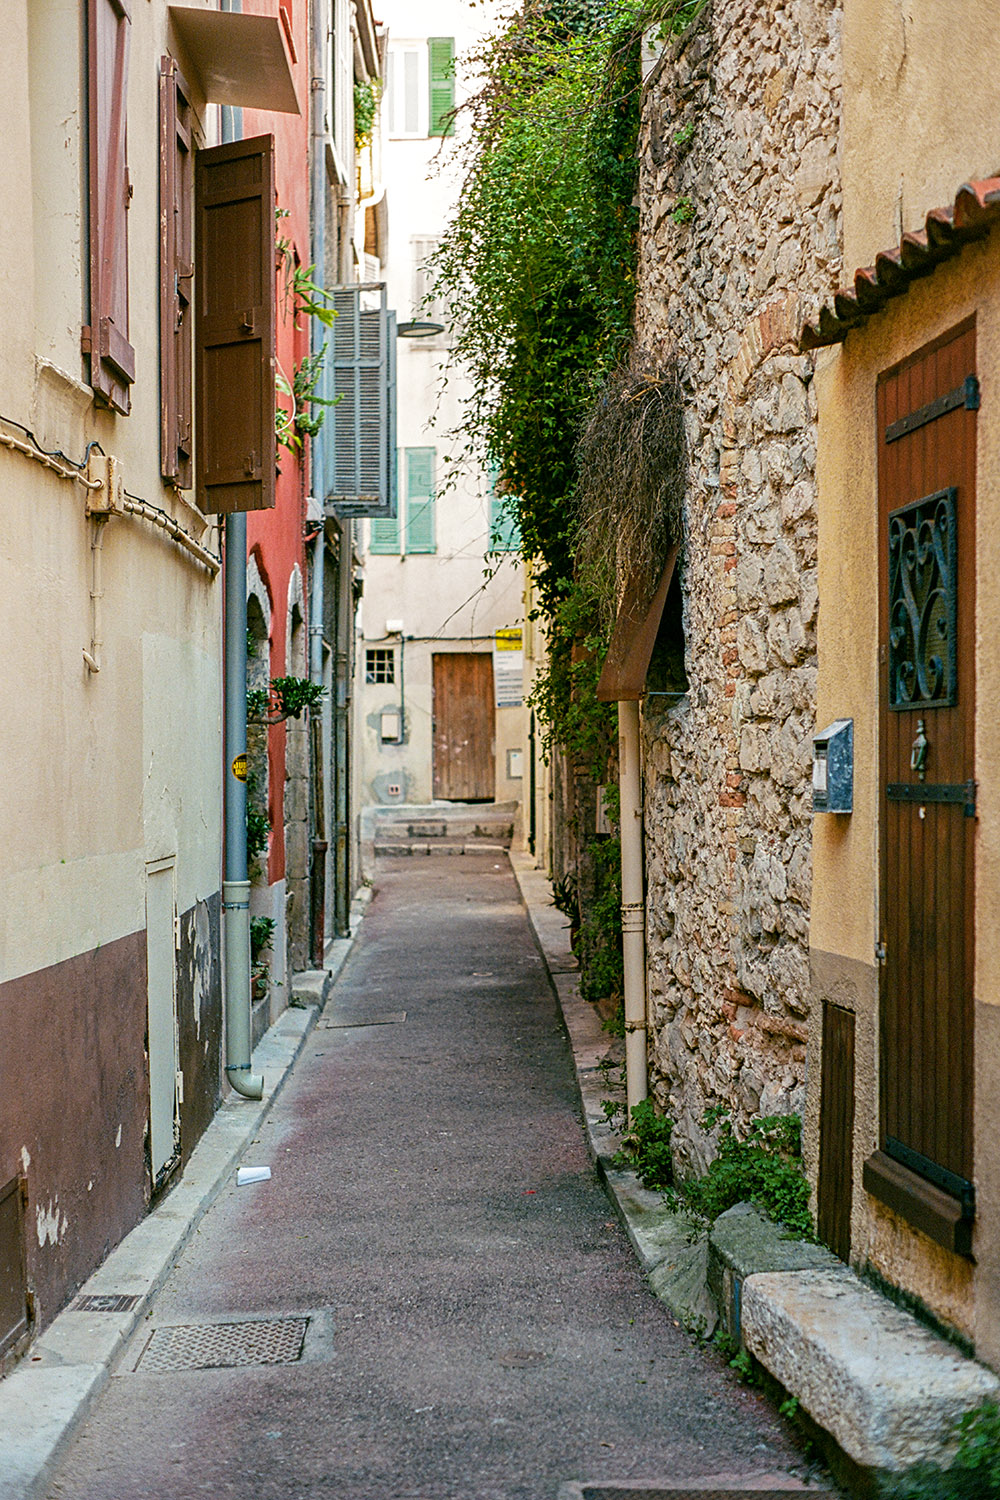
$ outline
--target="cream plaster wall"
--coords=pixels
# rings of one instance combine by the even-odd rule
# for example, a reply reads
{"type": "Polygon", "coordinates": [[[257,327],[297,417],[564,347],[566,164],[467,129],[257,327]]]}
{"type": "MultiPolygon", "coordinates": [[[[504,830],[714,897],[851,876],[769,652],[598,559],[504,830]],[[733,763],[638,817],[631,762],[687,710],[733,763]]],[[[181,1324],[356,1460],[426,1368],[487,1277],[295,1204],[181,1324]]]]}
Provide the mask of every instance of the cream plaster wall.
{"type": "MultiPolygon", "coordinates": [[[[29,458],[0,445],[0,630],[7,645],[8,710],[0,719],[0,818],[4,833],[0,872],[0,910],[4,911],[0,981],[32,972],[145,927],[144,862],[171,854],[177,857],[177,900],[181,911],[220,889],[221,583],[164,535],[139,519],[114,518],[104,526],[101,672],[88,673],[82,651],[91,647],[91,538],[83,486],[57,477],[29,458]]],[[[93,407],[79,346],[86,303],[85,193],[80,8],[73,0],[35,6],[16,0],[5,14],[4,48],[0,51],[0,125],[7,161],[0,231],[0,415],[31,427],[44,444],[80,461],[92,440],[119,461],[124,488],[166,510],[204,544],[217,547],[217,534],[186,497],[162,485],[159,474],[157,64],[168,48],[167,4],[159,0],[133,8],[127,149],[134,192],[129,213],[130,335],[137,358],[132,413],[126,418],[93,407]]],[[[216,110],[202,105],[201,116],[213,132],[216,110]]]]}
{"type": "Polygon", "coordinates": [[[844,186],[844,255],[847,272],[873,263],[876,252],[898,243],[903,231],[920,228],[929,209],[950,203],[961,181],[994,175],[1000,168],[1000,127],[994,62],[998,13],[992,0],[843,0],[844,97],[841,151],[844,186]]]}

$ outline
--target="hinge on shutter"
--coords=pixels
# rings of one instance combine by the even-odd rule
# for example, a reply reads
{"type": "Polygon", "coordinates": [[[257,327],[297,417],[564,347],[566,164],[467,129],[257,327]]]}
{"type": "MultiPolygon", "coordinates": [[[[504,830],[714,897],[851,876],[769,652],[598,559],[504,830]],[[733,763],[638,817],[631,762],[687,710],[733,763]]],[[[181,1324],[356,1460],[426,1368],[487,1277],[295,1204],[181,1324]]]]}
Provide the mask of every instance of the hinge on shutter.
{"type": "Polygon", "coordinates": [[[81,330],[81,353],[89,355],[93,353],[93,340],[92,329],[90,325],[84,325],[81,330]]]}

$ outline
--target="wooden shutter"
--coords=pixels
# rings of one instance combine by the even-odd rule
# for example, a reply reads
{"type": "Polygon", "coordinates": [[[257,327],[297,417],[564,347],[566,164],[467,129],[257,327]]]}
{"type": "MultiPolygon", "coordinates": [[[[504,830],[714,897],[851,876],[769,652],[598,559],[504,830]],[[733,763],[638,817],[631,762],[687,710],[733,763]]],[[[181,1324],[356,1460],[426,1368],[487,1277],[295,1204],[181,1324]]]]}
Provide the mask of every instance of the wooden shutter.
{"type": "Polygon", "coordinates": [[[330,293],[337,316],[328,343],[325,365],[327,376],[326,398],[336,401],[324,428],[324,501],[342,517],[391,516],[396,513],[395,474],[395,317],[387,310],[384,284],[336,286],[330,293]]]}
{"type": "Polygon", "coordinates": [[[89,238],[90,260],[90,321],[83,331],[82,346],[90,361],[90,382],[100,401],[124,415],[130,410],[130,388],[135,376],[135,357],[129,338],[128,307],[128,252],[127,213],[131,194],[126,157],[126,117],[131,17],[127,0],[87,0],[89,238]]]}
{"type": "Polygon", "coordinates": [[[436,450],[432,447],[405,449],[406,489],[406,553],[433,553],[435,549],[434,518],[434,486],[436,450]]]}
{"type": "Polygon", "coordinates": [[[842,1008],[824,1001],[822,1035],[820,1117],[820,1146],[817,1226],[819,1238],[844,1261],[849,1261],[853,1175],[852,1161],[855,1105],[855,1016],[842,1008]]]}
{"type": "Polygon", "coordinates": [[[453,38],[437,37],[428,39],[429,69],[429,136],[452,136],[454,132],[454,120],[452,113],[455,102],[455,85],[454,68],[455,46],[453,38]]]}
{"type": "Polygon", "coordinates": [[[397,517],[389,518],[375,518],[371,520],[369,551],[374,554],[400,554],[400,541],[399,522],[397,517]]]}
{"type": "Polygon", "coordinates": [[[172,57],[163,57],[160,69],[160,350],[161,474],[184,489],[192,485],[192,329],[191,302],[193,271],[193,145],[188,91],[172,57]]]}
{"type": "Polygon", "coordinates": [[[197,467],[197,502],[204,512],[223,513],[269,508],[275,504],[275,340],[274,139],[268,135],[196,152],[195,164],[196,240],[195,306],[197,467]]]}

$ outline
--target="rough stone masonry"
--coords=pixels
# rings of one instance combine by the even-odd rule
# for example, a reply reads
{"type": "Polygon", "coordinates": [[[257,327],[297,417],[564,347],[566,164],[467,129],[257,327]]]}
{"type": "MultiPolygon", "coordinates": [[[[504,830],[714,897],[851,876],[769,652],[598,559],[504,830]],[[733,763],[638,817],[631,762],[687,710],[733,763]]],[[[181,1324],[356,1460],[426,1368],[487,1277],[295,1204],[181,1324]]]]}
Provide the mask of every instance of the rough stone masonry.
{"type": "Polygon", "coordinates": [[[677,351],[684,400],[688,458],[682,586],[688,693],[681,699],[646,699],[644,717],[652,1088],[674,1117],[676,1157],[681,1171],[704,1169],[713,1149],[701,1119],[708,1104],[730,1106],[737,1124],[754,1115],[801,1111],[804,1093],[810,879],[810,774],[816,675],[815,407],[811,360],[796,349],[800,322],[840,280],[841,198],[836,152],[840,98],[840,7],[831,0],[795,0],[763,8],[754,0],[714,0],[684,37],[669,45],[647,78],[640,145],[640,258],[637,341],[656,355],[677,351]]]}

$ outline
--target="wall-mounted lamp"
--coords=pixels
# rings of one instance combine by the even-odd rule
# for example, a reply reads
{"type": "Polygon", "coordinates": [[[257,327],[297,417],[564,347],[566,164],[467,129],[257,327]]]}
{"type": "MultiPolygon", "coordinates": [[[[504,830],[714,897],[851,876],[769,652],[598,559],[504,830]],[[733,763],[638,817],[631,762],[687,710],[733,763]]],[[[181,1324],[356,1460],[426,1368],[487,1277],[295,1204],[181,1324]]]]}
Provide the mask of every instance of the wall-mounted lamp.
{"type": "Polygon", "coordinates": [[[396,331],[399,338],[420,339],[432,337],[445,331],[443,324],[427,320],[414,319],[404,322],[398,323],[396,331]]]}

